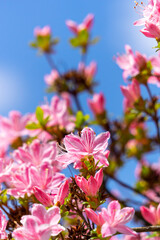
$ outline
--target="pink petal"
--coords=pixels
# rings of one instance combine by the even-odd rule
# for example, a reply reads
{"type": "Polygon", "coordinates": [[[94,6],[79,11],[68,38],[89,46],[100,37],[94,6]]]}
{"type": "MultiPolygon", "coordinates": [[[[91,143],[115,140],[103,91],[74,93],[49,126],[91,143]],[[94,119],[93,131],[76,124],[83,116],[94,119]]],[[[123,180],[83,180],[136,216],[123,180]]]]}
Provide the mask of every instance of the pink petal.
{"type": "Polygon", "coordinates": [[[117,232],[116,229],[113,228],[109,226],[107,222],[103,224],[101,230],[102,236],[103,238],[108,237],[116,233],[117,232]]]}
{"type": "Polygon", "coordinates": [[[95,178],[97,182],[97,188],[99,189],[101,187],[103,180],[103,170],[101,169],[95,174],[95,178]]]}
{"type": "Polygon", "coordinates": [[[64,141],[65,146],[68,152],[71,153],[84,154],[85,151],[86,153],[85,146],[82,144],[81,139],[81,138],[72,134],[65,136],[64,141]]]}
{"type": "Polygon", "coordinates": [[[118,224],[124,224],[130,221],[133,217],[135,212],[133,208],[129,207],[126,207],[122,209],[122,211],[121,209],[117,215],[116,213],[115,223],[118,224]]]}
{"type": "Polygon", "coordinates": [[[59,234],[60,232],[65,230],[65,228],[58,224],[54,226],[52,226],[52,232],[51,236],[55,236],[59,234]]]}
{"type": "Polygon", "coordinates": [[[91,176],[88,181],[88,195],[91,196],[96,196],[98,191],[99,190],[97,186],[97,181],[93,178],[95,177],[91,176]]]}
{"type": "Polygon", "coordinates": [[[95,153],[99,151],[105,151],[105,149],[106,149],[108,145],[108,141],[110,137],[110,133],[108,132],[104,132],[106,133],[102,133],[97,136],[96,137],[94,143],[94,151],[95,153]]]}
{"type": "Polygon", "coordinates": [[[99,225],[98,217],[96,213],[95,214],[95,210],[94,212],[93,210],[89,208],[85,208],[85,212],[88,218],[97,225],[99,225]]]}
{"type": "Polygon", "coordinates": [[[75,34],[79,33],[78,32],[78,28],[77,25],[74,21],[68,20],[66,22],[67,27],[75,34]]]}
{"type": "Polygon", "coordinates": [[[84,23],[84,24],[86,28],[86,29],[90,30],[93,24],[94,19],[94,15],[92,14],[88,14],[83,23],[84,23]]]}
{"type": "Polygon", "coordinates": [[[135,27],[136,26],[140,26],[145,24],[145,18],[142,18],[134,22],[135,27]]]}
{"type": "Polygon", "coordinates": [[[155,36],[150,33],[146,28],[142,29],[139,31],[141,32],[147,37],[151,38],[155,38],[155,36]]]}
{"type": "Polygon", "coordinates": [[[94,157],[96,161],[100,161],[101,165],[103,165],[107,167],[109,166],[109,163],[107,159],[104,154],[100,153],[96,154],[95,153],[94,157]]]}
{"type": "Polygon", "coordinates": [[[156,214],[157,216],[157,222],[160,222],[160,203],[157,208],[156,214]]]}
{"type": "Polygon", "coordinates": [[[141,213],[144,219],[151,224],[154,225],[157,223],[156,220],[156,218],[155,213],[146,207],[143,206],[141,208],[140,207],[141,213]]]}
{"type": "Polygon", "coordinates": [[[110,216],[112,220],[113,222],[116,215],[116,213],[120,211],[121,207],[118,201],[113,201],[109,203],[108,208],[108,213],[110,216]]]}
{"type": "Polygon", "coordinates": [[[46,220],[50,225],[54,225],[58,223],[59,222],[61,218],[60,213],[60,209],[58,207],[54,206],[52,208],[48,208],[50,209],[48,210],[46,216],[46,220]]]}
{"type": "Polygon", "coordinates": [[[93,151],[93,146],[95,138],[95,131],[94,133],[93,129],[87,127],[83,129],[81,133],[81,137],[83,145],[85,146],[85,150],[89,153],[92,153],[93,151]]]}
{"type": "Polygon", "coordinates": [[[43,225],[45,223],[45,219],[44,219],[46,212],[46,211],[45,207],[41,204],[34,204],[31,211],[32,215],[38,218],[41,222],[43,225]]]}
{"type": "Polygon", "coordinates": [[[123,225],[119,225],[115,227],[116,231],[124,234],[132,235],[137,236],[138,234],[134,231],[128,227],[123,225]]]}

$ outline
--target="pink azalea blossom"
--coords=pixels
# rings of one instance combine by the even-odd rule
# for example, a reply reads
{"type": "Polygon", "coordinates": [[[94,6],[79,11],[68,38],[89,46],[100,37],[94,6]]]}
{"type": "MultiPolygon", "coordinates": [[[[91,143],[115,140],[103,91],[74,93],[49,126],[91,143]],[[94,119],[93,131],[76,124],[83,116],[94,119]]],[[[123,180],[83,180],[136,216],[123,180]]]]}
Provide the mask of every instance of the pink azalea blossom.
{"type": "Polygon", "coordinates": [[[6,141],[8,141],[8,144],[12,144],[16,138],[21,137],[28,135],[28,130],[25,128],[28,121],[29,121],[30,115],[28,115],[22,116],[20,112],[16,111],[11,111],[9,114],[9,118],[0,116],[0,130],[1,134],[6,137],[6,141]]]}
{"type": "Polygon", "coordinates": [[[40,204],[34,204],[31,211],[32,215],[27,215],[22,217],[21,222],[24,226],[20,227],[13,231],[13,237],[17,240],[48,240],[52,236],[57,236],[60,232],[65,230],[66,229],[57,223],[59,222],[61,217],[60,215],[60,211],[58,207],[53,207],[46,210],[44,206],[40,204]]]}
{"type": "Polygon", "coordinates": [[[105,98],[103,94],[101,93],[97,94],[94,94],[93,97],[92,101],[91,99],[88,99],[88,104],[90,108],[95,115],[104,113],[105,111],[105,98]]]}
{"type": "Polygon", "coordinates": [[[134,54],[130,46],[129,45],[125,45],[126,54],[120,56],[120,55],[116,57],[116,62],[120,68],[124,70],[123,75],[124,80],[127,80],[128,77],[134,77],[140,73],[140,71],[146,67],[147,60],[145,55],[143,55],[138,52],[137,52],[134,54]]]}
{"type": "Polygon", "coordinates": [[[80,31],[85,30],[90,31],[91,28],[93,24],[94,19],[94,15],[92,14],[88,14],[87,16],[81,24],[77,25],[77,23],[71,20],[67,20],[66,23],[67,26],[76,36],[80,31]]]}
{"type": "Polygon", "coordinates": [[[97,225],[97,229],[98,233],[101,232],[103,238],[106,237],[108,237],[118,232],[125,234],[132,235],[137,235],[137,233],[125,225],[127,223],[133,218],[134,214],[134,209],[132,208],[126,207],[122,209],[121,209],[120,205],[118,201],[113,201],[109,203],[108,208],[109,209],[104,208],[97,214],[91,209],[90,208],[86,208],[85,211],[88,218],[97,225]]]}
{"type": "Polygon", "coordinates": [[[53,205],[53,203],[50,195],[44,192],[41,188],[37,187],[33,187],[33,191],[35,196],[39,201],[41,203],[45,206],[48,207],[53,205]]]}
{"type": "Polygon", "coordinates": [[[33,190],[36,198],[45,206],[49,206],[53,205],[53,203],[59,206],[64,204],[64,200],[67,196],[69,191],[69,181],[67,180],[63,183],[62,183],[58,189],[52,189],[51,193],[49,194],[48,194],[44,191],[38,187],[33,187],[33,190]]]}
{"type": "Polygon", "coordinates": [[[11,177],[11,173],[14,169],[15,165],[13,161],[14,160],[10,158],[6,156],[7,157],[1,158],[0,159],[0,183],[5,182],[9,185],[10,185],[11,177]]]}
{"type": "Polygon", "coordinates": [[[108,141],[110,136],[109,132],[105,132],[100,134],[96,137],[93,129],[87,127],[83,129],[81,133],[81,137],[73,134],[72,133],[64,137],[64,144],[67,151],[67,153],[59,156],[57,159],[62,162],[66,164],[71,164],[69,163],[75,162],[75,168],[81,168],[81,159],[87,156],[93,156],[96,162],[100,161],[99,165],[102,166],[102,165],[107,166],[109,165],[107,158],[109,154],[109,151],[105,151],[108,145],[108,141]]]}
{"type": "Polygon", "coordinates": [[[142,215],[144,219],[148,222],[153,225],[159,225],[160,223],[160,203],[156,209],[154,206],[150,205],[149,208],[148,208],[144,206],[143,206],[140,208],[141,212],[142,215]]]}
{"type": "Polygon", "coordinates": [[[86,77],[89,81],[91,81],[95,75],[97,71],[97,63],[93,61],[94,62],[92,62],[87,66],[84,65],[84,63],[80,62],[78,66],[78,70],[81,72],[83,72],[86,77]]]}
{"type": "Polygon", "coordinates": [[[150,57],[150,61],[152,65],[152,72],[153,76],[150,76],[148,80],[149,83],[157,85],[157,87],[160,87],[160,66],[159,68],[160,64],[160,54],[159,54],[156,56],[150,57]]]}
{"type": "Polygon", "coordinates": [[[57,79],[59,78],[59,74],[57,70],[52,70],[50,74],[45,75],[44,78],[45,81],[48,86],[52,86],[56,80],[57,79]]]}
{"type": "Polygon", "coordinates": [[[67,180],[63,183],[62,183],[60,187],[54,200],[54,203],[58,205],[60,204],[60,205],[64,204],[64,200],[67,196],[69,192],[69,181],[67,180]]]}
{"type": "Polygon", "coordinates": [[[76,182],[80,189],[88,196],[96,196],[101,186],[103,179],[103,171],[102,169],[98,171],[95,175],[95,177],[91,176],[90,177],[87,181],[84,177],[76,176],[75,177],[76,182]]]}
{"type": "Polygon", "coordinates": [[[155,38],[158,40],[160,39],[160,4],[159,0],[149,0],[148,5],[144,7],[142,14],[143,14],[143,18],[140,19],[135,22],[134,25],[139,26],[143,25],[145,26],[144,28],[140,30],[146,37],[155,38]]]}
{"type": "MultiPolygon", "coordinates": [[[[54,96],[51,100],[51,104],[49,105],[48,103],[40,106],[43,110],[44,114],[44,118],[48,117],[49,115],[49,120],[47,124],[47,127],[55,127],[53,126],[59,127],[60,130],[64,129],[65,130],[68,132],[70,132],[74,129],[75,125],[75,118],[74,116],[69,114],[68,109],[68,103],[66,99],[62,98],[62,99],[57,96],[54,96]]],[[[46,131],[42,131],[42,129],[36,129],[34,130],[30,130],[30,136],[39,136],[41,141],[41,135],[42,133],[48,134],[46,131]]],[[[37,120],[35,114],[33,114],[31,119],[30,117],[30,122],[36,122],[37,124],[37,120]]],[[[51,135],[47,137],[47,140],[50,140],[51,136],[51,135]]]]}
{"type": "Polygon", "coordinates": [[[25,193],[29,196],[34,192],[33,187],[38,187],[46,192],[50,194],[53,190],[57,193],[59,187],[65,179],[64,175],[60,173],[56,173],[53,171],[53,167],[47,162],[43,162],[38,169],[34,166],[26,166],[25,164],[16,168],[18,169],[12,175],[12,187],[9,188],[7,192],[8,194],[12,195],[17,198],[20,197],[24,197],[25,193]]]}
{"type": "Polygon", "coordinates": [[[63,168],[62,167],[56,159],[57,151],[57,143],[52,141],[53,142],[46,143],[42,143],[37,139],[35,139],[30,145],[24,144],[24,145],[13,152],[13,156],[18,163],[23,164],[21,163],[30,164],[34,166],[40,166],[42,163],[47,161],[48,162],[54,167],[54,171],[58,171],[63,168]]]}
{"type": "Polygon", "coordinates": [[[51,34],[51,30],[50,26],[44,26],[43,28],[37,27],[34,29],[34,34],[37,38],[39,36],[44,37],[52,35],[51,34]]]}
{"type": "Polygon", "coordinates": [[[126,112],[128,109],[133,107],[135,102],[135,101],[139,99],[141,95],[140,91],[140,87],[138,82],[135,78],[134,80],[133,78],[132,83],[127,86],[121,86],[121,90],[123,95],[124,95],[125,99],[124,100],[124,108],[126,112]]]}
{"type": "Polygon", "coordinates": [[[7,237],[6,229],[7,223],[8,221],[6,219],[5,214],[4,216],[1,210],[0,211],[0,239],[7,239],[8,235],[7,237]]]}

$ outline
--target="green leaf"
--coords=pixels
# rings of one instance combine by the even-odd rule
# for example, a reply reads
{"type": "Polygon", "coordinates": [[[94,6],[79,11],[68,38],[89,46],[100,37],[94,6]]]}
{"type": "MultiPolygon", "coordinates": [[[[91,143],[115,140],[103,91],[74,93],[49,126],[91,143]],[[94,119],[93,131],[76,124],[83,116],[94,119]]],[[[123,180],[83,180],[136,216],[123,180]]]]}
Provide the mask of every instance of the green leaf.
{"type": "Polygon", "coordinates": [[[152,238],[153,237],[157,237],[157,232],[156,232],[152,233],[152,234],[147,236],[146,239],[152,238]]]}
{"type": "Polygon", "coordinates": [[[48,116],[43,120],[43,124],[46,125],[48,123],[50,116],[48,116]]]}
{"type": "Polygon", "coordinates": [[[160,103],[156,103],[155,106],[156,111],[157,110],[160,109],[160,103]]]}
{"type": "Polygon", "coordinates": [[[147,64],[147,70],[148,68],[151,72],[152,69],[152,66],[151,61],[148,61],[147,64]]]}
{"type": "Polygon", "coordinates": [[[39,122],[39,123],[43,125],[43,119],[44,113],[41,107],[38,106],[36,109],[36,117],[39,122]]]}
{"type": "Polygon", "coordinates": [[[78,37],[80,45],[84,45],[87,44],[89,38],[89,34],[87,30],[83,29],[85,30],[83,30],[78,33],[78,37]]]}
{"type": "Polygon", "coordinates": [[[34,129],[38,129],[42,127],[40,125],[38,122],[38,124],[34,122],[28,124],[27,123],[26,128],[30,130],[34,129]]]}
{"type": "Polygon", "coordinates": [[[76,36],[76,38],[72,38],[70,39],[70,43],[72,46],[73,47],[79,47],[80,43],[79,44],[79,40],[76,36]]]}
{"type": "Polygon", "coordinates": [[[76,115],[76,123],[75,121],[76,126],[78,129],[81,128],[84,123],[89,119],[89,115],[82,115],[84,114],[80,111],[78,111],[76,115]]]}

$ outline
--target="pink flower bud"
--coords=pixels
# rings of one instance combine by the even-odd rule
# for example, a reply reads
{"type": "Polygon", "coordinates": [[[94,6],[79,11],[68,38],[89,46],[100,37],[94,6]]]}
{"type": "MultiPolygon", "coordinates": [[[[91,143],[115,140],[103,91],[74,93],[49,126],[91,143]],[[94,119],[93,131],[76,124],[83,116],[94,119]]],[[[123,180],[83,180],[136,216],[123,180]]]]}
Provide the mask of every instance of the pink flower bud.
{"type": "Polygon", "coordinates": [[[45,206],[48,207],[52,205],[53,205],[52,201],[49,195],[42,190],[38,187],[33,187],[34,194],[35,196],[39,201],[40,202],[45,206]]]}
{"type": "Polygon", "coordinates": [[[80,31],[85,30],[90,31],[91,27],[92,29],[94,19],[94,15],[92,14],[88,14],[87,16],[82,23],[78,25],[77,23],[71,20],[67,20],[66,23],[67,26],[76,36],[80,31]]]}
{"type": "Polygon", "coordinates": [[[59,74],[57,70],[52,70],[51,73],[44,76],[44,79],[47,85],[52,86],[57,78],[59,78],[59,74]]]}
{"type": "Polygon", "coordinates": [[[135,79],[133,79],[131,84],[127,86],[122,86],[120,87],[123,95],[124,95],[125,99],[124,100],[124,108],[126,112],[129,109],[127,108],[132,108],[134,104],[135,101],[139,99],[141,94],[140,91],[140,87],[138,81],[135,79]]]}
{"type": "Polygon", "coordinates": [[[36,37],[41,36],[43,37],[51,35],[51,30],[50,26],[45,26],[42,28],[40,28],[39,26],[34,29],[34,34],[36,37]]]}
{"type": "Polygon", "coordinates": [[[102,169],[98,171],[95,175],[95,177],[91,176],[88,180],[88,181],[83,177],[75,176],[75,179],[77,184],[82,191],[88,196],[96,196],[99,190],[99,189],[101,186],[103,179],[103,171],[102,169]]]}
{"type": "Polygon", "coordinates": [[[93,96],[93,100],[89,99],[88,102],[90,108],[95,115],[97,114],[101,114],[104,113],[105,109],[104,107],[105,103],[105,99],[103,94],[101,93],[97,94],[94,94],[93,96]]]}
{"type": "Polygon", "coordinates": [[[60,187],[57,194],[56,198],[54,202],[59,204],[60,202],[61,205],[64,204],[64,199],[67,197],[69,189],[69,182],[67,179],[60,187]]]}
{"type": "Polygon", "coordinates": [[[144,206],[143,206],[140,208],[141,212],[142,215],[145,220],[151,224],[154,225],[160,224],[160,203],[157,208],[157,209],[151,205],[150,206],[149,208],[148,208],[144,206]]]}

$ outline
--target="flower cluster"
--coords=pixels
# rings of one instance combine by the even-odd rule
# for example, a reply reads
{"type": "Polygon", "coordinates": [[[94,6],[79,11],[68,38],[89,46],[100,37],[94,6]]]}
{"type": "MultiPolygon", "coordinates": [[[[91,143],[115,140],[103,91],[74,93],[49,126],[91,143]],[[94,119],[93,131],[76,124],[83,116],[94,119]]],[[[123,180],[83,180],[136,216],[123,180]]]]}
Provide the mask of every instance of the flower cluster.
{"type": "MultiPolygon", "coordinates": [[[[158,96],[151,91],[150,83],[160,87],[160,55],[148,58],[138,52],[134,53],[129,45],[125,46],[126,54],[116,56],[116,62],[123,71],[123,78],[128,86],[119,86],[124,98],[124,110],[122,118],[113,119],[105,107],[105,97],[102,92],[97,94],[94,90],[95,86],[94,78],[97,71],[97,64],[94,60],[87,66],[85,59],[89,47],[97,42],[97,38],[91,40],[91,31],[95,15],[89,14],[80,25],[69,19],[65,23],[75,36],[69,40],[72,47],[81,49],[82,57],[77,69],[73,69],[61,72],[51,58],[54,51],[54,46],[59,40],[52,37],[52,32],[49,26],[35,28],[34,33],[35,41],[31,43],[32,47],[37,48],[41,54],[45,54],[46,58],[51,66],[51,73],[43,77],[48,87],[47,91],[58,93],[51,98],[51,102],[46,102],[38,106],[35,112],[24,115],[17,111],[11,111],[8,117],[0,116],[0,233],[0,239],[31,240],[87,240],[91,239],[104,240],[118,240],[115,235],[122,234],[125,240],[143,240],[147,239],[160,240],[160,199],[159,195],[160,189],[160,176],[159,163],[147,163],[146,154],[158,152],[160,143],[159,114],[160,105],[158,96]],[[130,186],[127,181],[118,179],[120,169],[128,163],[131,158],[138,162],[136,170],[137,181],[134,187],[130,186]],[[79,100],[79,95],[86,91],[93,96],[86,100],[93,115],[91,120],[89,114],[84,114],[83,109],[79,100]],[[124,192],[116,189],[111,189],[114,185],[112,181],[146,199],[135,200],[124,192]],[[130,228],[127,224],[133,220],[143,223],[147,222],[154,226],[149,226],[141,228],[130,228]],[[156,128],[150,134],[150,122],[156,128]],[[153,234],[144,232],[151,232],[155,230],[153,234]],[[144,88],[146,92],[143,96],[144,88]]],[[[134,24],[139,25],[144,24],[146,28],[141,31],[147,36],[156,38],[160,50],[160,0],[150,0],[148,5],[144,7],[143,13],[144,17],[134,24]]]]}

